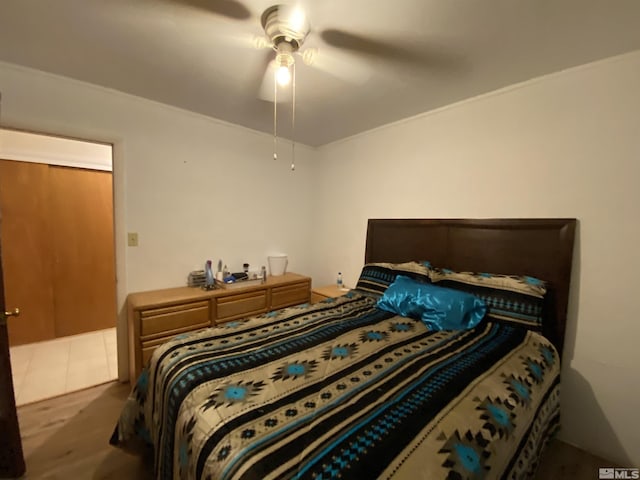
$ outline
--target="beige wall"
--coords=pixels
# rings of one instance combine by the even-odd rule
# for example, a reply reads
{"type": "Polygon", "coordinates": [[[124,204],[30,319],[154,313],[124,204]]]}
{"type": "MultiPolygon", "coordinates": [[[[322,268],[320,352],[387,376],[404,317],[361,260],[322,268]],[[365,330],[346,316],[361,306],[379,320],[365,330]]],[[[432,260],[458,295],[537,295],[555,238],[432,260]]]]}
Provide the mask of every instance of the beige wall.
{"type": "Polygon", "coordinates": [[[579,227],[563,373],[562,406],[562,437],[570,442],[626,465],[640,465],[640,415],[636,412],[640,395],[640,362],[637,281],[640,263],[637,245],[640,232],[640,52],[548,76],[372,131],[322,148],[314,204],[314,282],[333,282],[337,271],[342,270],[347,284],[354,284],[363,262],[367,218],[402,217],[444,218],[449,217],[578,217],[579,227]]]}
{"type": "Polygon", "coordinates": [[[296,173],[289,171],[290,161],[286,149],[276,163],[272,158],[272,137],[264,134],[150,101],[76,81],[0,62],[0,87],[2,91],[2,124],[9,127],[114,143],[114,193],[119,321],[119,358],[121,378],[126,378],[126,322],[121,310],[128,292],[184,285],[189,271],[203,267],[205,260],[221,258],[232,269],[239,269],[245,260],[256,267],[266,263],[267,254],[285,251],[289,256],[291,271],[310,272],[309,249],[311,230],[312,160],[318,152],[301,145],[297,147],[296,173]],[[126,247],[126,231],[139,232],[139,247],[126,247]]]}

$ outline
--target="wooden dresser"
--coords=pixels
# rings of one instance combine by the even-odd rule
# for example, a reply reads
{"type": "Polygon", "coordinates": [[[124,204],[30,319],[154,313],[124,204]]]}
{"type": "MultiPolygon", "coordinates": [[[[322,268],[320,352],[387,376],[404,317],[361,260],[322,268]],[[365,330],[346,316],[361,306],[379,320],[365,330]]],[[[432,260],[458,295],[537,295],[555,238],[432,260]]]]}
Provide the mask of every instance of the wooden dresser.
{"type": "Polygon", "coordinates": [[[311,278],[293,273],[287,273],[280,276],[268,277],[266,282],[246,286],[234,285],[229,288],[206,291],[199,288],[183,287],[133,293],[128,296],[129,369],[130,379],[133,383],[155,349],[175,335],[274,310],[311,301],[311,278]]]}

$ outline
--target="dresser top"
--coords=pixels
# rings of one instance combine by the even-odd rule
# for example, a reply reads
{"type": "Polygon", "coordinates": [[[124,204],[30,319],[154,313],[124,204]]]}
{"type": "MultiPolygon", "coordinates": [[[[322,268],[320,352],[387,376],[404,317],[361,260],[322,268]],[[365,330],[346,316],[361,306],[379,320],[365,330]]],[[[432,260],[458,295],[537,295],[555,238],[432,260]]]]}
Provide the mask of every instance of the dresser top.
{"type": "Polygon", "coordinates": [[[129,294],[127,299],[129,308],[135,309],[152,306],[158,306],[210,299],[215,297],[242,293],[254,291],[271,287],[284,286],[303,281],[310,281],[310,278],[296,273],[285,273],[284,275],[274,276],[268,276],[264,283],[255,283],[245,286],[234,285],[232,288],[222,288],[206,291],[199,287],[180,287],[138,292],[129,294]]]}

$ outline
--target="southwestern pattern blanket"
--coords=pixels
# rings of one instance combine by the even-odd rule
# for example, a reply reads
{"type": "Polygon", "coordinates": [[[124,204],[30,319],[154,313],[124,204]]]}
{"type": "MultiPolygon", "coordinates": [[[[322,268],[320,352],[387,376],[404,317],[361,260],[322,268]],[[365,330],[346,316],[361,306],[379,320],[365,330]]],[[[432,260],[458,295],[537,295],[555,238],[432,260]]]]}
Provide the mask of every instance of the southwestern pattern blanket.
{"type": "Polygon", "coordinates": [[[157,349],[129,397],[111,441],[124,448],[135,448],[143,444],[153,448],[157,479],[346,479],[446,479],[527,478],[535,473],[540,451],[559,424],[559,363],[556,349],[541,335],[524,328],[485,321],[471,330],[431,332],[420,322],[376,309],[376,298],[354,292],[313,305],[295,307],[181,336],[157,349]]]}

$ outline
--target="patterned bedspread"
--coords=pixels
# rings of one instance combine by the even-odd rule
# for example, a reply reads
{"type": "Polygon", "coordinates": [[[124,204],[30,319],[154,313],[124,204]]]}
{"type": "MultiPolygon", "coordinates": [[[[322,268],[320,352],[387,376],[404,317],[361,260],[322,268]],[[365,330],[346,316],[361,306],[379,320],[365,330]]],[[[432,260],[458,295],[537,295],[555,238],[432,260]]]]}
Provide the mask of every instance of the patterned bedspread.
{"type": "Polygon", "coordinates": [[[269,478],[438,479],[525,478],[534,473],[541,449],[559,424],[559,364],[556,351],[544,337],[522,328],[486,322],[471,330],[431,332],[421,323],[376,309],[374,297],[353,293],[317,304],[291,308],[183,336],[157,349],[126,403],[111,442],[125,448],[137,448],[142,442],[153,447],[156,476],[160,479],[265,479],[269,478]]]}

